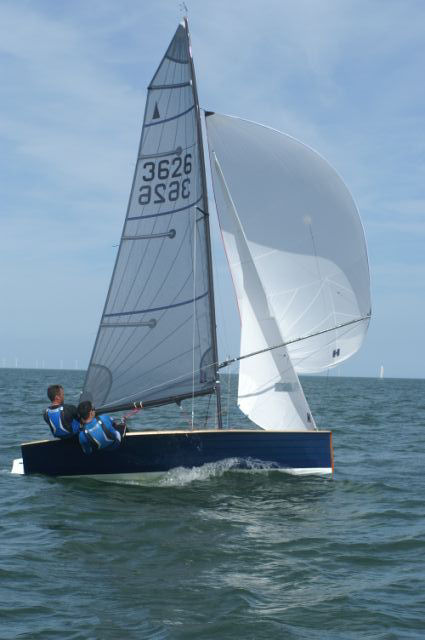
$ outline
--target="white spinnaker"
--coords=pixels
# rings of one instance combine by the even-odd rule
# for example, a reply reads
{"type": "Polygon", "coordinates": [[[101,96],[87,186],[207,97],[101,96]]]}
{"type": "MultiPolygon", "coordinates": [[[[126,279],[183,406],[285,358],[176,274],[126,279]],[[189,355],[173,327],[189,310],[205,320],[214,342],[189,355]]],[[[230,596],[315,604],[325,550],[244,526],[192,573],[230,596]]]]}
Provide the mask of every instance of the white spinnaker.
{"type": "MultiPolygon", "coordinates": [[[[346,186],[332,167],[313,150],[287,135],[256,123],[212,113],[206,119],[209,147],[217,158],[242,225],[248,250],[267,298],[267,304],[284,341],[307,335],[367,316],[370,312],[370,291],[368,263],[364,234],[357,208],[346,186]]],[[[368,324],[368,320],[287,346],[296,372],[319,372],[340,363],[358,350],[364,338],[368,324]]],[[[227,230],[218,205],[227,251],[229,242],[227,230]]],[[[241,354],[255,350],[241,342],[241,354]]],[[[245,321],[242,308],[242,326],[245,321]]],[[[212,169],[214,179],[214,161],[212,169]]]]}
{"type": "MultiPolygon", "coordinates": [[[[313,430],[315,425],[301,386],[291,363],[286,347],[282,346],[278,349],[260,354],[242,361],[240,365],[238,399],[241,410],[255,423],[267,430],[313,430]]],[[[249,250],[243,229],[216,156],[212,154],[211,161],[214,191],[226,248],[230,263],[242,319],[241,342],[241,353],[246,353],[281,343],[283,339],[269,304],[255,265],[249,250]]]]}

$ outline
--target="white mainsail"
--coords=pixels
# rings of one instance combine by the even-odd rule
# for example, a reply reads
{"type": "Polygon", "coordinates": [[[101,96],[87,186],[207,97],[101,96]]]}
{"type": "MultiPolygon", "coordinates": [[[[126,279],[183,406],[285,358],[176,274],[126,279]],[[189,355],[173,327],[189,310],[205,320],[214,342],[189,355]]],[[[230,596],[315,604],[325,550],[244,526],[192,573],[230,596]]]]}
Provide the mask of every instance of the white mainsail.
{"type": "Polygon", "coordinates": [[[84,393],[90,394],[97,408],[109,411],[125,408],[141,401],[147,406],[169,402],[194,395],[215,392],[217,363],[213,293],[209,255],[210,249],[206,188],[197,94],[187,24],[185,20],[179,26],[149,86],[142,133],[129,204],[114,270],[84,386],[84,393]]]}
{"type": "Polygon", "coordinates": [[[357,209],[343,181],[322,157],[298,141],[273,129],[237,118],[210,113],[206,119],[214,192],[225,244],[237,293],[242,322],[241,355],[302,336],[326,332],[273,352],[241,361],[239,388],[240,408],[263,428],[311,428],[313,422],[295,372],[319,372],[340,363],[358,350],[366,333],[370,311],[369,271],[363,230],[357,209]],[[289,404],[296,406],[299,419],[289,424],[286,416],[289,404]],[[362,318],[366,319],[340,328],[332,328],[362,318]]]}

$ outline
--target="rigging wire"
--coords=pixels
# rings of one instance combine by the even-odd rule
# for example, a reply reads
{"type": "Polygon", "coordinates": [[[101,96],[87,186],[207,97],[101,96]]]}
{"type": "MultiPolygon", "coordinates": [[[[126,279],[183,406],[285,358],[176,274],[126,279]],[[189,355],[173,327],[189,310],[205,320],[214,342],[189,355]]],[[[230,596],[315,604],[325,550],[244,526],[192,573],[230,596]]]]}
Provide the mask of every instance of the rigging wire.
{"type": "Polygon", "coordinates": [[[192,335],[192,412],[191,410],[192,418],[192,423],[191,428],[194,429],[194,408],[195,386],[195,355],[196,321],[196,284],[197,266],[196,261],[197,257],[196,254],[197,244],[196,240],[197,232],[197,211],[194,207],[193,232],[194,236],[193,241],[193,312],[192,335]]]}
{"type": "Polygon", "coordinates": [[[209,394],[208,404],[207,407],[205,419],[204,424],[204,428],[207,428],[208,424],[209,414],[211,399],[213,395],[214,394],[209,394]]]}
{"type": "MultiPolygon", "coordinates": [[[[232,366],[231,364],[229,373],[227,375],[228,380],[227,381],[227,391],[226,416],[226,427],[228,430],[229,426],[229,422],[230,402],[230,389],[231,375],[231,371],[233,364],[232,366]]],[[[230,356],[227,357],[230,358],[230,356]]]]}
{"type": "Polygon", "coordinates": [[[179,407],[182,418],[186,421],[190,429],[190,426],[192,430],[193,430],[193,424],[192,427],[191,427],[191,418],[190,416],[184,408],[182,404],[180,403],[179,407]]]}

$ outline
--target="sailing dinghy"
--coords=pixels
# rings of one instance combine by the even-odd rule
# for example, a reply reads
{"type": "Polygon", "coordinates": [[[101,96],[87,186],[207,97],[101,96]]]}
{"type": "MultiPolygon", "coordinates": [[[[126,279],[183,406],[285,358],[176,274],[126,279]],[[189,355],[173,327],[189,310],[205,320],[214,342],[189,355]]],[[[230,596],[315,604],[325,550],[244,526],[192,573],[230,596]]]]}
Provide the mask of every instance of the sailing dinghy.
{"type": "Polygon", "coordinates": [[[368,262],[363,229],[354,201],[340,177],[321,156],[294,138],[262,125],[200,109],[187,22],[181,22],[149,86],[139,150],[127,212],[112,277],[82,393],[93,399],[98,415],[136,408],[152,408],[210,394],[216,398],[216,429],[129,432],[119,450],[84,455],[76,440],[41,441],[22,444],[23,473],[55,476],[134,476],[232,459],[236,467],[274,468],[296,473],[333,473],[332,432],[318,431],[298,378],[299,373],[319,373],[343,362],[360,348],[370,320],[370,295],[368,262]],[[223,363],[218,361],[206,165],[211,171],[214,196],[241,317],[240,355],[223,363]],[[219,371],[234,361],[240,361],[238,400],[240,409],[253,422],[253,429],[222,429],[219,371]],[[204,119],[209,152],[204,158],[201,115],[204,119]]]}

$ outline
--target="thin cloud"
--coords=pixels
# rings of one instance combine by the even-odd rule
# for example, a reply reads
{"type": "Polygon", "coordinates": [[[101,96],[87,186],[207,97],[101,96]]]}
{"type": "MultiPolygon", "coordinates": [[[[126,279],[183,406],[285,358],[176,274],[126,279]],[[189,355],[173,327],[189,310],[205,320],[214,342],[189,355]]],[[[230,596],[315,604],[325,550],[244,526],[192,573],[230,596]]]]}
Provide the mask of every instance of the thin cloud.
{"type": "MultiPolygon", "coordinates": [[[[32,0],[24,3],[4,2],[0,5],[0,119],[1,219],[2,296],[14,311],[4,321],[4,335],[14,336],[16,346],[20,335],[37,335],[35,319],[43,317],[46,328],[36,348],[27,340],[25,352],[34,359],[53,351],[48,335],[57,335],[54,352],[62,342],[70,360],[87,361],[114,258],[130,188],[144,106],[145,90],[179,20],[178,8],[165,0],[145,2],[98,0],[51,4],[32,0]],[[50,278],[76,302],[85,286],[90,293],[81,321],[75,302],[65,307],[58,332],[56,319],[44,313],[50,278]]],[[[376,300],[385,307],[387,302],[378,296],[383,282],[392,282],[395,296],[409,280],[422,278],[423,252],[418,251],[424,233],[425,95],[423,72],[425,65],[425,4],[415,1],[367,2],[363,0],[288,0],[269,0],[265,3],[217,0],[189,6],[192,40],[202,107],[259,121],[293,135],[322,153],[343,176],[360,209],[368,238],[376,300]],[[410,266],[414,252],[417,264],[410,266]]],[[[366,373],[371,359],[365,350],[344,371],[366,373]]],[[[225,274],[224,256],[218,250],[220,278],[225,274]]],[[[404,371],[420,375],[412,363],[403,363],[404,371]]],[[[380,307],[376,315],[391,323],[391,311],[380,314],[380,307]]],[[[224,284],[225,297],[230,300],[230,285],[224,284]]],[[[236,329],[233,334],[234,353],[237,349],[236,329]]],[[[421,344],[422,334],[411,338],[421,344]]]]}

